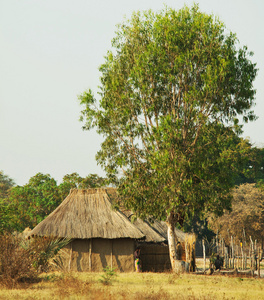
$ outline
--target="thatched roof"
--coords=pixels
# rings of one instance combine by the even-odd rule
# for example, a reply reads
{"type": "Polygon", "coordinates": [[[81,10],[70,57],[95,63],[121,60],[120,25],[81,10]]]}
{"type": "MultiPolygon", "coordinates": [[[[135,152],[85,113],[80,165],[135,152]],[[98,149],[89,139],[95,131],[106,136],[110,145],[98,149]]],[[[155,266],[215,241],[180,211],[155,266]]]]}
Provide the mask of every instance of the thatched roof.
{"type": "Polygon", "coordinates": [[[145,236],[137,227],[132,224],[122,212],[113,209],[110,200],[115,194],[115,189],[111,188],[92,189],[82,190],[73,189],[64,201],[46,218],[33,229],[30,235],[63,237],[84,239],[95,238],[104,238],[108,239],[125,238],[141,239],[145,236]]]}
{"type": "MultiPolygon", "coordinates": [[[[137,218],[133,220],[134,213],[129,210],[122,210],[122,211],[136,227],[140,229],[145,236],[145,240],[143,241],[150,242],[154,242],[158,243],[163,242],[167,242],[168,238],[167,234],[168,228],[166,222],[153,219],[150,221],[137,218]]],[[[175,228],[175,232],[177,237],[180,242],[184,242],[189,234],[184,232],[179,229],[175,228]]]]}
{"type": "Polygon", "coordinates": [[[129,210],[122,210],[122,211],[127,217],[136,227],[140,229],[140,230],[145,236],[145,237],[144,241],[149,242],[158,242],[156,243],[162,242],[166,242],[166,236],[164,236],[162,231],[160,231],[153,226],[155,222],[156,223],[159,221],[154,221],[154,223],[153,224],[145,220],[144,222],[141,218],[136,218],[134,221],[133,218],[134,214],[129,210]]]}
{"type": "MultiPolygon", "coordinates": [[[[162,221],[155,221],[153,225],[152,226],[157,230],[159,230],[166,239],[167,241],[168,239],[167,232],[168,228],[166,222],[162,221]]],[[[185,242],[186,238],[186,237],[190,235],[190,233],[183,232],[183,231],[177,228],[175,228],[175,233],[177,237],[177,239],[181,242],[185,242]]]]}
{"type": "Polygon", "coordinates": [[[162,242],[166,242],[167,238],[162,235],[162,233],[157,230],[151,225],[154,225],[148,222],[149,221],[144,221],[138,218],[132,223],[138,228],[139,228],[146,237],[145,236],[145,241],[148,242],[158,242],[156,243],[162,242]]]}

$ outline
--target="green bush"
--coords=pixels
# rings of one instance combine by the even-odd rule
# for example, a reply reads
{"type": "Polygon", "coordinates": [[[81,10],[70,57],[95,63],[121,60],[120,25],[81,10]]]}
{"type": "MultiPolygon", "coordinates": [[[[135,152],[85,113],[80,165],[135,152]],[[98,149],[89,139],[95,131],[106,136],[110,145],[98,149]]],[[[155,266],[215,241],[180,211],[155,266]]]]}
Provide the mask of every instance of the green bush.
{"type": "Polygon", "coordinates": [[[115,273],[115,268],[112,268],[108,266],[103,269],[104,271],[104,275],[101,276],[100,282],[105,285],[110,285],[112,282],[113,278],[117,276],[116,271],[115,273]]]}
{"type": "Polygon", "coordinates": [[[64,238],[66,239],[58,239],[50,237],[34,237],[30,243],[31,255],[33,259],[33,267],[40,272],[48,272],[52,266],[52,268],[62,268],[62,263],[63,263],[59,254],[59,251],[70,242],[70,239],[64,238]]]}

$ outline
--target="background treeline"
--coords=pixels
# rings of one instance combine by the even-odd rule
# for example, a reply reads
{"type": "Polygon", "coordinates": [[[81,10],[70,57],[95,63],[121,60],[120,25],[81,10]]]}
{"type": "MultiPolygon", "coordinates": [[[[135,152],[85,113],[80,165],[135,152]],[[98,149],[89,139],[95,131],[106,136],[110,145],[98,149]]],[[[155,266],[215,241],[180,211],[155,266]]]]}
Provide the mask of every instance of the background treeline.
{"type": "Polygon", "coordinates": [[[241,165],[234,179],[234,187],[232,191],[233,200],[232,201],[232,211],[224,211],[223,216],[217,217],[205,213],[202,218],[198,215],[194,215],[188,220],[184,222],[183,227],[185,231],[192,231],[200,238],[206,238],[209,242],[216,233],[217,233],[223,237],[226,241],[230,240],[231,235],[238,240],[243,240],[247,236],[251,236],[259,241],[264,241],[264,148],[251,147],[247,150],[246,159],[241,165]]]}
{"type": "Polygon", "coordinates": [[[210,227],[214,232],[218,232],[221,237],[227,242],[231,240],[231,235],[234,239],[234,242],[237,243],[248,240],[250,236],[254,242],[256,240],[263,244],[264,238],[264,184],[258,185],[251,183],[246,183],[234,188],[232,192],[233,196],[232,207],[232,211],[227,211],[220,217],[216,218],[212,216],[208,218],[210,227]]]}
{"type": "Polygon", "coordinates": [[[75,188],[82,188],[80,189],[100,187],[105,185],[105,179],[95,174],[91,174],[83,178],[76,173],[68,174],[64,176],[61,184],[57,184],[57,181],[48,174],[37,173],[36,175],[30,178],[28,183],[23,186],[15,185],[14,181],[2,171],[0,171],[0,233],[5,231],[10,232],[17,231],[21,232],[28,227],[32,229],[34,227],[53,211],[65,198],[69,193],[70,189],[75,188]]]}
{"type": "MultiPolygon", "coordinates": [[[[246,234],[259,241],[264,240],[264,148],[250,147],[247,156],[247,160],[244,161],[234,180],[232,211],[225,211],[221,217],[216,217],[205,214],[202,218],[195,214],[183,223],[183,229],[190,232],[191,231],[198,235],[198,239],[206,237],[209,241],[217,232],[227,239],[231,234],[238,239],[242,239],[246,234]]],[[[17,231],[22,232],[26,227],[33,228],[54,210],[65,198],[68,194],[71,188],[92,188],[101,187],[107,185],[107,180],[95,174],[91,174],[83,178],[79,174],[75,173],[65,175],[61,183],[57,185],[57,181],[48,174],[37,173],[35,176],[31,177],[28,183],[23,186],[17,186],[13,180],[1,170],[0,173],[0,232],[8,231],[9,232],[17,231]]]]}

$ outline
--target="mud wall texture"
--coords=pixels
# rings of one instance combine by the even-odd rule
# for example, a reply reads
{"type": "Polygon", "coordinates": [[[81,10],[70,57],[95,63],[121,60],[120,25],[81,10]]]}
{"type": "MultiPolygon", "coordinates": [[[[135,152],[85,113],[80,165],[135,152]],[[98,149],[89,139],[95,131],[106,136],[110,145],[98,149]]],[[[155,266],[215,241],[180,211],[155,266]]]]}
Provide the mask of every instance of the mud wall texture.
{"type": "Polygon", "coordinates": [[[134,260],[133,256],[134,248],[134,239],[109,239],[96,238],[92,239],[76,239],[71,242],[65,249],[64,262],[64,268],[73,271],[93,271],[100,272],[107,266],[114,268],[118,271],[123,272],[130,272],[134,270],[134,260]]]}
{"type": "Polygon", "coordinates": [[[140,244],[139,246],[141,250],[142,271],[145,272],[162,272],[166,271],[171,270],[171,266],[168,246],[164,245],[154,244],[149,244],[145,243],[147,244],[140,244]]]}

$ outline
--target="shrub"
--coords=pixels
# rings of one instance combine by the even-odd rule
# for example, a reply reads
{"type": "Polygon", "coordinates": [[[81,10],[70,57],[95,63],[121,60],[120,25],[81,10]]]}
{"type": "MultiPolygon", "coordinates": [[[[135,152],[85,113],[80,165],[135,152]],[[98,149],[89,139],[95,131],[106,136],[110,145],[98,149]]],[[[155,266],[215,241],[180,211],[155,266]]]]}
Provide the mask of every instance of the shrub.
{"type": "Polygon", "coordinates": [[[33,259],[33,266],[40,272],[48,272],[51,266],[57,268],[62,268],[63,261],[62,260],[59,253],[62,248],[68,244],[71,240],[66,238],[64,239],[58,239],[50,237],[34,237],[30,242],[31,255],[33,259]]]}
{"type": "Polygon", "coordinates": [[[31,281],[35,281],[37,278],[37,274],[36,270],[32,266],[32,260],[31,249],[22,247],[21,246],[22,239],[17,236],[7,233],[0,235],[0,284],[8,288],[14,288],[20,283],[31,281]]]}
{"type": "Polygon", "coordinates": [[[8,288],[13,288],[24,282],[36,282],[39,273],[44,271],[47,272],[52,262],[53,266],[59,267],[60,258],[59,253],[62,247],[69,243],[69,239],[42,238],[38,237],[30,240],[26,240],[21,236],[8,233],[0,235],[0,284],[8,288]]]}
{"type": "Polygon", "coordinates": [[[101,276],[100,282],[104,284],[105,285],[110,285],[112,280],[113,280],[113,278],[117,276],[116,271],[115,273],[115,268],[112,268],[108,266],[103,269],[104,271],[104,275],[101,276]]]}
{"type": "MultiPolygon", "coordinates": [[[[80,298],[77,296],[84,295],[89,295],[88,299],[103,299],[102,297],[102,293],[98,294],[96,289],[93,287],[91,282],[89,281],[84,281],[79,279],[75,277],[71,274],[64,274],[57,280],[56,285],[57,288],[55,294],[61,298],[63,299],[68,298],[70,298],[72,294],[73,296],[74,294],[75,298],[80,298]],[[93,295],[95,297],[90,297],[93,295]]],[[[97,291],[100,292],[100,290],[97,291]]]]}

